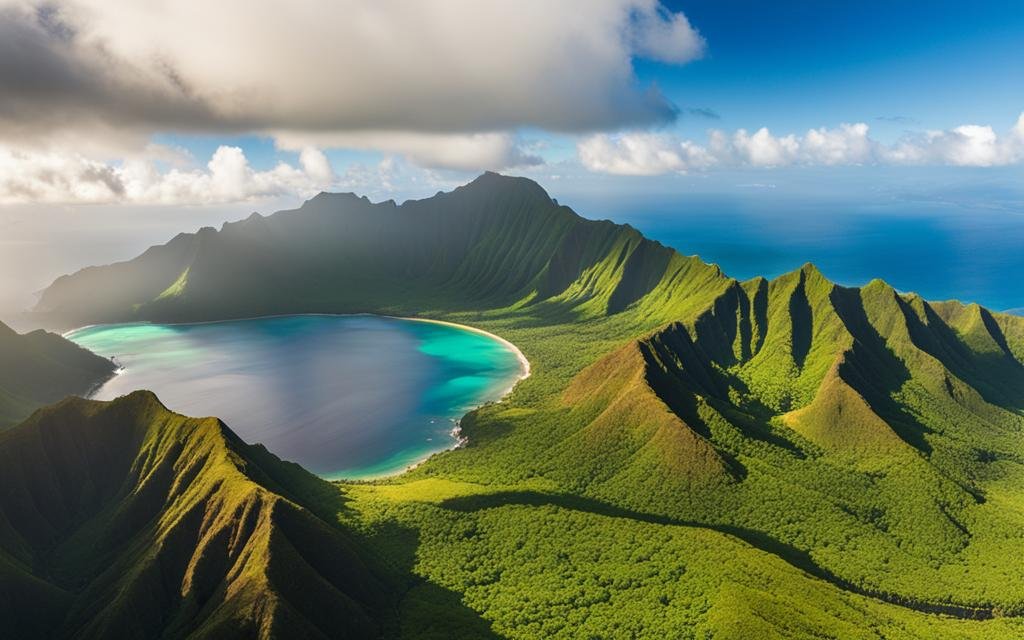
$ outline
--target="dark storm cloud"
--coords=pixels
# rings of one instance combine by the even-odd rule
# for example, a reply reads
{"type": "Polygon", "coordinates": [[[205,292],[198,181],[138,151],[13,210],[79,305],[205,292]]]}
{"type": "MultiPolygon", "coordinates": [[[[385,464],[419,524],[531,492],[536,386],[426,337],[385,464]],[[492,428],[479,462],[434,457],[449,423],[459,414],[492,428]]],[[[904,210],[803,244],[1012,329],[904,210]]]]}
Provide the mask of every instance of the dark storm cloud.
{"type": "Polygon", "coordinates": [[[11,8],[0,8],[0,133],[8,139],[28,138],[56,128],[96,124],[120,126],[164,126],[188,128],[213,124],[215,120],[209,109],[188,94],[184,86],[174,80],[173,68],[166,67],[162,74],[134,67],[96,45],[81,45],[75,29],[62,20],[60,15],[53,7],[44,7],[31,14],[11,8]]]}

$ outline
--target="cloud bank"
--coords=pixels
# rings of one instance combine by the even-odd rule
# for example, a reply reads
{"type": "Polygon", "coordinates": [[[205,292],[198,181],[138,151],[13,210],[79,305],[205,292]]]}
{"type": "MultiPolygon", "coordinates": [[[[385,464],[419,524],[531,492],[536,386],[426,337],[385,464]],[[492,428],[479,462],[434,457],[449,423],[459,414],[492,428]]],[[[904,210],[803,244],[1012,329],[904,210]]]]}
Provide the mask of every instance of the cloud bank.
{"type": "MultiPolygon", "coordinates": [[[[455,183],[389,156],[374,167],[352,166],[339,176],[325,154],[302,135],[289,134],[278,139],[282,147],[297,152],[297,164],[282,162],[264,172],[253,169],[241,148],[221,145],[204,167],[192,168],[175,150],[151,145],[146,152],[117,162],[100,161],[78,153],[18,150],[0,146],[0,203],[88,203],[207,204],[237,202],[286,195],[307,196],[321,190],[395,188],[397,175],[406,183],[419,181],[436,186],[451,186],[455,183]]],[[[861,123],[811,129],[802,135],[775,136],[765,127],[752,133],[742,128],[731,134],[713,129],[704,145],[665,134],[642,132],[585,136],[576,146],[581,167],[593,172],[619,175],[644,176],[744,168],[770,169],[799,166],[904,165],[943,165],[973,167],[1002,166],[1024,162],[1024,112],[1011,129],[1000,135],[991,126],[963,125],[947,130],[909,134],[889,145],[871,139],[869,126],[861,123]]],[[[539,159],[522,151],[513,136],[501,134],[449,135],[343,135],[335,143],[346,147],[403,150],[416,166],[425,162],[473,171],[477,165],[510,154],[519,154],[521,166],[540,163],[539,159]]]]}
{"type": "Polygon", "coordinates": [[[298,150],[296,163],[281,162],[267,170],[253,169],[242,148],[222,144],[205,164],[197,167],[178,150],[164,147],[152,147],[148,154],[113,163],[102,162],[74,153],[12,151],[0,148],[0,204],[91,204],[208,205],[258,201],[270,198],[307,198],[321,191],[352,191],[382,199],[455,188],[465,180],[458,177],[444,177],[391,155],[372,164],[354,163],[337,173],[325,154],[313,146],[298,150]]]}
{"type": "Polygon", "coordinates": [[[395,140],[420,134],[492,134],[526,126],[561,132],[578,132],[670,122],[677,110],[656,88],[639,86],[631,64],[639,57],[680,65],[702,54],[705,43],[683,14],[669,11],[656,0],[451,0],[429,3],[396,0],[277,3],[270,0],[185,0],[145,2],[130,0],[0,0],[0,135],[7,139],[37,140],[67,129],[136,129],[142,131],[284,132],[331,136],[387,132],[395,140]]]}
{"type": "Polygon", "coordinates": [[[1024,112],[1013,127],[1001,136],[990,126],[964,125],[948,130],[909,134],[892,144],[884,144],[871,138],[866,123],[843,124],[836,128],[811,129],[802,135],[775,136],[766,127],[751,133],[743,128],[730,134],[720,130],[712,130],[705,144],[668,135],[645,132],[622,133],[618,135],[598,134],[584,138],[576,147],[580,161],[589,170],[602,173],[636,176],[748,167],[829,166],[877,164],[908,165],[943,165],[984,167],[1008,165],[1024,161],[1024,112]]]}
{"type": "Polygon", "coordinates": [[[283,132],[274,135],[278,147],[287,150],[299,150],[314,145],[327,147],[378,151],[402,156],[413,163],[423,167],[464,171],[475,171],[484,168],[496,169],[533,166],[544,163],[541,158],[524,150],[521,141],[513,134],[497,132],[493,133],[459,134],[413,133],[383,131],[366,131],[319,134],[283,132]]]}
{"type": "Polygon", "coordinates": [[[338,177],[320,149],[339,148],[377,151],[424,168],[469,171],[533,166],[543,161],[525,148],[516,131],[522,128],[569,134],[668,123],[679,111],[656,87],[640,85],[633,71],[634,60],[643,58],[680,65],[704,54],[705,42],[683,14],[666,9],[658,0],[450,0],[428,3],[395,0],[280,3],[274,0],[153,0],[0,0],[0,202],[139,202],[200,203],[250,199],[334,184],[338,177]],[[153,133],[255,134],[272,137],[280,150],[299,152],[298,165],[283,163],[267,171],[254,171],[239,148],[221,147],[206,166],[164,168],[164,153],[149,143],[153,133]]]}
{"type": "Polygon", "coordinates": [[[299,156],[299,167],[283,162],[266,171],[254,171],[240,147],[220,146],[204,168],[160,170],[155,162],[145,159],[131,159],[117,165],[105,163],[72,153],[11,151],[0,148],[0,203],[70,203],[211,204],[243,201],[282,195],[310,195],[335,184],[336,176],[324,153],[314,148],[303,149],[299,156]]]}
{"type": "Polygon", "coordinates": [[[659,132],[678,118],[719,119],[713,108],[678,108],[655,87],[639,84],[633,66],[640,59],[678,66],[705,55],[706,42],[687,17],[655,0],[450,0],[429,3],[400,0],[302,0],[284,5],[278,0],[0,0],[0,202],[208,204],[308,193],[373,179],[384,185],[398,179],[443,182],[434,169],[472,172],[534,167],[545,161],[523,136],[533,133],[575,146],[580,165],[593,172],[627,175],[654,175],[746,167],[839,166],[863,164],[993,166],[1024,162],[1024,115],[1008,133],[975,124],[909,135],[891,144],[877,141],[863,122],[779,136],[766,129],[712,132],[701,142],[659,132]],[[149,142],[154,133],[255,134],[272,138],[279,150],[295,153],[295,159],[264,170],[253,169],[241,148],[223,146],[201,164],[149,142]],[[322,149],[374,150],[387,156],[378,166],[350,166],[339,176],[322,149]]]}

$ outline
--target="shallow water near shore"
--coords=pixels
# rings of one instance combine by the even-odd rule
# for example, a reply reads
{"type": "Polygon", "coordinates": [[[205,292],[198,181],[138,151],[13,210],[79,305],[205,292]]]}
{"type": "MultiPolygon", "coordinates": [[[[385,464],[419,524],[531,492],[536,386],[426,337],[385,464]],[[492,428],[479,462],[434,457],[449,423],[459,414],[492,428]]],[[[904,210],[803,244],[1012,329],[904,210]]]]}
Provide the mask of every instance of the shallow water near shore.
{"type": "Polygon", "coordinates": [[[515,348],[487,334],[451,325],[376,316],[297,315],[197,324],[138,324],[98,325],[73,331],[66,336],[77,344],[116,361],[124,370],[95,391],[91,397],[105,401],[139,389],[152,389],[171,410],[190,416],[218,416],[247,442],[264,444],[271,452],[327,478],[367,478],[395,473],[457,443],[456,423],[467,411],[486,402],[499,400],[526,371],[515,348]]]}

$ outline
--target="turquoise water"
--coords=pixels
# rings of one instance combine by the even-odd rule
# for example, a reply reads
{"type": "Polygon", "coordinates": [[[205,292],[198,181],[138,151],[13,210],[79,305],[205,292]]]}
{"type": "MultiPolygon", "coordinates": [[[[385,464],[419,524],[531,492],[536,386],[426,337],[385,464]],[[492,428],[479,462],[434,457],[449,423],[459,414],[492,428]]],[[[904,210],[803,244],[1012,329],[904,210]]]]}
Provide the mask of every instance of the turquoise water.
{"type": "Polygon", "coordinates": [[[366,478],[398,472],[432,454],[457,444],[454,428],[459,418],[472,408],[501,398],[524,372],[516,354],[509,346],[482,333],[440,324],[382,317],[303,315],[197,324],[128,324],[87,327],[68,334],[67,338],[101,355],[115,358],[124,370],[94,393],[93,398],[108,400],[138,389],[152,389],[169,409],[191,416],[218,416],[247,442],[264,444],[273,453],[328,478],[366,478]]]}

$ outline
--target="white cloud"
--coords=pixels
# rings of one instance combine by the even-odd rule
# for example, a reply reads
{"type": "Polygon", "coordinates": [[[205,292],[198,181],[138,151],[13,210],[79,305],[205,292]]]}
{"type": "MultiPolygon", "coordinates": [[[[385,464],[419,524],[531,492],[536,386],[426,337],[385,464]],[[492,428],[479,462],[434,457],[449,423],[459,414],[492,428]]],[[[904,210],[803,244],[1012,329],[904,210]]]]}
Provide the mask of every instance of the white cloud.
{"type": "Polygon", "coordinates": [[[790,164],[800,151],[800,144],[792,134],[781,138],[774,137],[767,128],[761,128],[752,135],[742,128],[733,135],[732,144],[732,149],[742,162],[755,166],[776,166],[790,164]]]}
{"type": "Polygon", "coordinates": [[[597,172],[626,175],[655,175],[674,172],[700,171],[715,168],[857,165],[868,164],[893,164],[914,165],[941,164],[959,166],[999,166],[1024,162],[1024,112],[1013,128],[1001,136],[991,126],[964,125],[945,131],[931,131],[916,135],[909,135],[892,144],[884,144],[871,138],[868,125],[863,123],[843,124],[836,128],[811,129],[801,136],[791,134],[779,137],[764,127],[753,133],[740,129],[730,135],[720,130],[711,130],[706,145],[668,135],[634,132],[615,135],[597,134],[581,140],[577,146],[579,159],[587,169],[597,172]]]}
{"type": "Polygon", "coordinates": [[[929,131],[922,135],[908,137],[892,147],[882,150],[882,157],[891,161],[909,163],[936,162],[960,166],[977,166],[982,167],[1014,164],[1024,159],[1024,113],[1022,113],[1014,127],[1004,136],[1000,136],[992,127],[971,124],[959,126],[947,131],[929,131]]]}
{"type": "Polygon", "coordinates": [[[0,133],[10,142],[26,143],[67,131],[93,128],[152,131],[287,131],[321,134],[380,132],[435,134],[489,134],[526,126],[567,133],[664,122],[675,118],[675,108],[656,88],[640,86],[633,72],[633,59],[643,57],[680,65],[703,54],[704,42],[682,13],[669,11],[656,0],[449,0],[427,3],[401,0],[297,2],[286,6],[272,0],[182,0],[155,2],[128,0],[0,0],[0,133]]]}
{"type": "Polygon", "coordinates": [[[301,149],[299,158],[300,164],[304,172],[311,178],[322,184],[329,184],[333,182],[335,178],[335,174],[329,160],[323,152],[315,147],[307,146],[301,149]]]}
{"type": "Polygon", "coordinates": [[[810,163],[826,165],[863,164],[871,162],[875,144],[869,139],[869,126],[862,123],[843,124],[837,129],[818,128],[808,131],[801,144],[806,161],[810,163]]]}
{"type": "Polygon", "coordinates": [[[334,190],[339,191],[351,191],[378,200],[390,199],[401,200],[409,198],[422,198],[441,191],[449,191],[466,182],[464,177],[440,173],[414,165],[400,157],[390,155],[373,164],[354,163],[348,166],[343,174],[339,177],[334,190]]]}
{"type": "Polygon", "coordinates": [[[372,150],[401,155],[411,162],[423,167],[469,171],[486,170],[497,170],[541,164],[542,160],[537,156],[525,151],[515,136],[505,133],[444,134],[430,133],[377,131],[361,132],[315,133],[275,132],[275,139],[281,149],[298,150],[312,143],[325,147],[372,150]]]}
{"type": "Polygon", "coordinates": [[[613,137],[603,134],[594,135],[581,142],[578,146],[578,151],[581,162],[591,171],[623,175],[652,175],[685,170],[688,165],[683,155],[681,146],[676,144],[671,138],[649,133],[637,133],[613,137]]]}
{"type": "Polygon", "coordinates": [[[123,202],[155,204],[205,204],[237,202],[281,195],[310,195],[333,184],[336,176],[326,157],[318,149],[306,148],[300,155],[301,169],[283,162],[266,171],[253,170],[241,148],[221,145],[215,152],[204,169],[174,168],[161,172],[154,160],[162,159],[159,153],[150,158],[132,158],[116,165],[91,159],[78,154],[26,151],[0,147],[0,203],[108,203],[123,202]]]}
{"type": "Polygon", "coordinates": [[[672,13],[660,7],[655,2],[640,3],[633,17],[631,35],[634,52],[643,57],[669,63],[684,63],[703,56],[706,45],[705,40],[692,26],[684,13],[672,13]]]}

